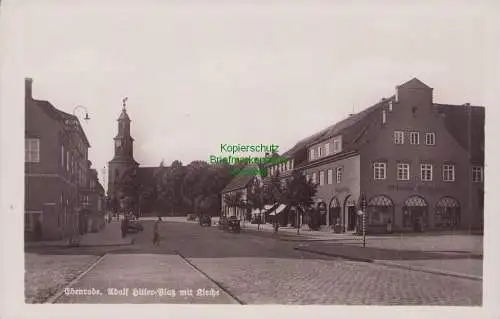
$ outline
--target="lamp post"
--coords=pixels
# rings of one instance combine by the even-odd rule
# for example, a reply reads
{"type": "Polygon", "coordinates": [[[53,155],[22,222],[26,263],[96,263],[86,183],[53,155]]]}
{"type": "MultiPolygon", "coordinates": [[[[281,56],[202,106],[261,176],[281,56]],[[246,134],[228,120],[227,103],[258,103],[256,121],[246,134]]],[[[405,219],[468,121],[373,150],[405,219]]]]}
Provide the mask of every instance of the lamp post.
{"type": "Polygon", "coordinates": [[[362,218],[362,222],[363,240],[363,247],[367,246],[366,245],[366,217],[367,211],[366,213],[367,208],[367,204],[366,197],[364,193],[361,193],[361,204],[362,218]]]}

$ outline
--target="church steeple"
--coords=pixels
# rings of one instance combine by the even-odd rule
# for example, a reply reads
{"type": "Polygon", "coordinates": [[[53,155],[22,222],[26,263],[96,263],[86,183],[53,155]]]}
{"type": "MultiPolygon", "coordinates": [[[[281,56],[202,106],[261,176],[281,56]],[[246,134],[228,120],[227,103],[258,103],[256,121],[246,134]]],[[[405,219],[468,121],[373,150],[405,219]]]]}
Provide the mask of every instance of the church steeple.
{"type": "Polygon", "coordinates": [[[131,121],[126,109],[127,98],[122,99],[122,111],[117,120],[118,124],[118,132],[114,139],[114,157],[109,163],[108,190],[109,194],[114,196],[117,195],[115,191],[120,188],[122,175],[126,172],[130,170],[130,168],[136,168],[140,165],[134,160],[133,153],[133,144],[134,140],[131,135],[130,125],[131,121]]]}
{"type": "Polygon", "coordinates": [[[126,102],[129,98],[123,98],[122,103],[123,108],[118,120],[118,131],[116,137],[114,138],[115,142],[115,158],[125,159],[127,160],[134,161],[133,156],[133,142],[134,140],[131,136],[130,129],[130,125],[131,121],[127,113],[126,108],[126,102]]]}

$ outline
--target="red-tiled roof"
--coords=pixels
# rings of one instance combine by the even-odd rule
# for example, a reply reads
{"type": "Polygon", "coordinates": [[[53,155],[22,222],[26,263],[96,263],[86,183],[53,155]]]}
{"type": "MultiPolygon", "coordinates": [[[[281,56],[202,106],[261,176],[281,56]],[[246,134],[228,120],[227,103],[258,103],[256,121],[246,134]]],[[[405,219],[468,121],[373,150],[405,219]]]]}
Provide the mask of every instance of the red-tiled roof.
{"type": "Polygon", "coordinates": [[[485,108],[481,106],[458,105],[440,104],[434,104],[437,111],[444,115],[445,123],[446,128],[462,147],[471,153],[471,161],[483,164],[484,162],[484,153],[485,133],[484,129],[485,121],[485,108]]]}
{"type": "MultiPolygon", "coordinates": [[[[301,140],[293,147],[282,155],[284,157],[291,157],[300,152],[304,152],[307,147],[336,136],[342,134],[343,142],[343,151],[356,149],[364,140],[362,138],[368,127],[373,121],[369,116],[392,100],[394,97],[385,99],[370,107],[358,113],[352,115],[347,118],[328,127],[315,134],[301,140]]],[[[297,167],[300,163],[296,163],[297,167]]]]}
{"type": "Polygon", "coordinates": [[[222,193],[225,193],[236,190],[246,188],[256,175],[252,174],[251,175],[251,171],[259,169],[258,165],[251,163],[246,166],[240,174],[236,175],[222,191],[222,193]]]}

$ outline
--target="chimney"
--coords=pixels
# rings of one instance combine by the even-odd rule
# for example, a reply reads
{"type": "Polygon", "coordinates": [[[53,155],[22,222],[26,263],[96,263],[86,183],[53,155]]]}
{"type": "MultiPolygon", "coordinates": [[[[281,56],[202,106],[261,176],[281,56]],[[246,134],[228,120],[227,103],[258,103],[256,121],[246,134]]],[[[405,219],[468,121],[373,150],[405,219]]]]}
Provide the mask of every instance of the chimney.
{"type": "Polygon", "coordinates": [[[32,99],[32,87],[33,79],[31,78],[25,78],[25,99],[32,99]]]}

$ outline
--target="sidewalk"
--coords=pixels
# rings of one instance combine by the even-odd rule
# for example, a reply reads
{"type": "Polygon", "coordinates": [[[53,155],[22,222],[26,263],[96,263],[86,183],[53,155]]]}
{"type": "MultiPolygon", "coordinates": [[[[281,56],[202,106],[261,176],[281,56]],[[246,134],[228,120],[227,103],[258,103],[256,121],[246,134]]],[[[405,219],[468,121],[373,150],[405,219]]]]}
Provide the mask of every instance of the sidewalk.
{"type": "Polygon", "coordinates": [[[443,251],[439,252],[435,251],[392,249],[377,248],[359,245],[349,245],[338,243],[317,243],[299,244],[295,249],[298,250],[356,261],[367,262],[393,267],[451,276],[476,280],[482,280],[482,274],[483,258],[482,254],[474,254],[473,252],[453,251],[443,251]]]}
{"type": "MultiPolygon", "coordinates": [[[[483,237],[469,234],[446,234],[399,234],[380,236],[366,236],[366,247],[363,247],[363,237],[345,233],[338,234],[326,231],[313,231],[305,229],[300,229],[300,235],[296,235],[298,231],[294,228],[279,227],[279,239],[285,241],[293,241],[300,242],[294,249],[351,260],[372,263],[411,270],[482,281],[483,255],[483,237]]],[[[255,232],[273,232],[272,225],[260,225],[260,231],[257,230],[257,224],[246,224],[244,230],[255,232]]]]}
{"type": "MultiPolygon", "coordinates": [[[[82,247],[105,246],[116,246],[129,245],[133,244],[133,237],[129,234],[123,239],[121,235],[120,221],[112,221],[111,223],[107,223],[103,229],[96,233],[88,233],[80,237],[79,244],[78,246],[82,247]]],[[[45,241],[29,242],[25,242],[25,247],[31,248],[36,247],[70,247],[67,238],[66,240],[54,241],[45,241]]]]}

